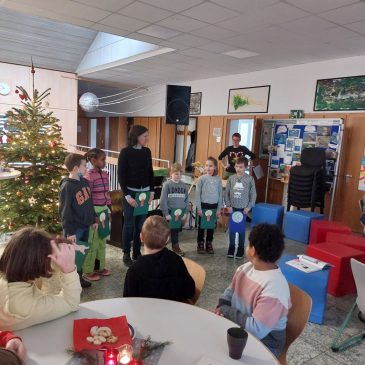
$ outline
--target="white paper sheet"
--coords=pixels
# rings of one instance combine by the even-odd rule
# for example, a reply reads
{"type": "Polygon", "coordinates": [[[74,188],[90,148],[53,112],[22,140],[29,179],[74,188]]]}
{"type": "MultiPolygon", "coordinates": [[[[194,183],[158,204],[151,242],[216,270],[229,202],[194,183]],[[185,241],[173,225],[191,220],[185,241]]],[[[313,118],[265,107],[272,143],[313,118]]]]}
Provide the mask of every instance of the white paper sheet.
{"type": "Polygon", "coordinates": [[[254,167],[253,166],[253,171],[255,175],[257,180],[262,179],[260,178],[264,177],[264,173],[262,168],[260,164],[258,165],[254,167]]]}

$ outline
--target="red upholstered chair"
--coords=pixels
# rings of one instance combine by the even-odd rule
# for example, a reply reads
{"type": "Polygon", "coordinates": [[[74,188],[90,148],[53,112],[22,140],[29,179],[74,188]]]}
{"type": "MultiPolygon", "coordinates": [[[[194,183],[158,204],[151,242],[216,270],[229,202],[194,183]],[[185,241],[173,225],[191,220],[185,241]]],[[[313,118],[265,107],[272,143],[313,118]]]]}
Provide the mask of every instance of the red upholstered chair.
{"type": "Polygon", "coordinates": [[[365,251],[361,251],[348,246],[347,245],[330,242],[320,244],[308,245],[307,250],[307,255],[329,263],[333,266],[330,270],[328,288],[328,293],[336,297],[356,293],[356,288],[350,265],[350,259],[354,258],[359,261],[365,263],[365,251]]]}
{"type": "Polygon", "coordinates": [[[323,243],[326,242],[326,236],[328,232],[333,232],[350,235],[352,233],[351,228],[344,224],[343,223],[324,220],[313,220],[311,224],[310,233],[309,244],[323,243]]]}
{"type": "Polygon", "coordinates": [[[335,243],[345,245],[356,249],[365,252],[365,237],[363,237],[351,234],[351,235],[332,232],[328,232],[326,236],[326,242],[335,243]]]}

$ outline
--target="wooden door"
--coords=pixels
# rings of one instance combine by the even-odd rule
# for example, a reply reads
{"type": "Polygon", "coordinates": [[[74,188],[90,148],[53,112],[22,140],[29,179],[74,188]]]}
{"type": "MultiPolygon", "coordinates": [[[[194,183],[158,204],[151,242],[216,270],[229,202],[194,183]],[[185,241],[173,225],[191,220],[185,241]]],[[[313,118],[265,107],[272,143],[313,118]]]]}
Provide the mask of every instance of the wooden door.
{"type": "Polygon", "coordinates": [[[345,124],[345,129],[343,139],[343,143],[340,172],[338,178],[338,188],[335,195],[335,220],[340,221],[348,225],[356,232],[361,232],[362,228],[359,220],[360,214],[359,206],[358,202],[365,192],[358,190],[360,167],[361,160],[364,155],[365,145],[365,114],[348,114],[345,124]]]}
{"type": "Polygon", "coordinates": [[[149,117],[148,120],[149,138],[149,142],[148,147],[150,148],[151,152],[153,158],[159,158],[160,156],[159,152],[160,150],[160,146],[161,118],[159,117],[149,117]]]}
{"type": "MultiPolygon", "coordinates": [[[[226,118],[217,116],[218,117],[211,117],[210,124],[209,137],[209,142],[208,155],[218,159],[218,157],[225,147],[225,135],[226,137],[225,129],[225,125],[227,122],[226,118]],[[220,128],[220,138],[215,136],[214,137],[215,128],[218,131],[220,128]]],[[[218,174],[222,177],[222,165],[218,162],[218,174]]]]}
{"type": "Polygon", "coordinates": [[[209,138],[210,117],[208,116],[206,117],[198,117],[197,122],[196,148],[196,161],[198,161],[204,165],[208,156],[209,138]]]}
{"type": "Polygon", "coordinates": [[[119,151],[123,148],[127,146],[128,123],[126,117],[109,117],[109,150],[114,151],[119,151]]]}
{"type": "Polygon", "coordinates": [[[101,149],[105,149],[105,127],[106,123],[105,118],[97,118],[96,138],[96,147],[101,149]]]}
{"type": "Polygon", "coordinates": [[[89,146],[89,144],[90,122],[88,118],[85,118],[81,117],[83,118],[78,118],[77,127],[77,145],[85,146],[89,146]]]}

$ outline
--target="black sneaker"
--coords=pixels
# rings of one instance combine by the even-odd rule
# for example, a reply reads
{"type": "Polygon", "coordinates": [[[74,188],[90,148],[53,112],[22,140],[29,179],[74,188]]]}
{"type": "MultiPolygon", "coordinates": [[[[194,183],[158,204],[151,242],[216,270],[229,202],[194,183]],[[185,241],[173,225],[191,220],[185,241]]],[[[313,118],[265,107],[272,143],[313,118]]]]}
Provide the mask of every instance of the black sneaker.
{"type": "Polygon", "coordinates": [[[133,250],[132,259],[134,261],[135,261],[141,256],[141,252],[140,251],[134,252],[133,250]]]}
{"type": "Polygon", "coordinates": [[[126,267],[130,267],[133,263],[133,262],[130,256],[130,253],[124,253],[123,256],[123,262],[126,267]]]}
{"type": "Polygon", "coordinates": [[[89,288],[92,284],[92,283],[86,280],[81,276],[79,276],[80,280],[81,287],[84,288],[89,288]]]}
{"type": "Polygon", "coordinates": [[[211,241],[207,241],[206,244],[206,252],[209,254],[214,254],[214,250],[212,244],[212,242],[211,241]]]}
{"type": "Polygon", "coordinates": [[[197,245],[197,253],[200,254],[205,254],[204,241],[200,241],[202,242],[198,242],[197,245]]]}

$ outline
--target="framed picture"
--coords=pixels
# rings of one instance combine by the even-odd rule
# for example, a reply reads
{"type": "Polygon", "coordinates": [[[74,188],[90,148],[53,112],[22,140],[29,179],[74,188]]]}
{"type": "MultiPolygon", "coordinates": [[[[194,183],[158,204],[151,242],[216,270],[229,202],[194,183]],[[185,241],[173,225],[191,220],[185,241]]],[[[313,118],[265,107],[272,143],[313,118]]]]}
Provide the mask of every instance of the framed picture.
{"type": "Polygon", "coordinates": [[[314,105],[314,111],[331,111],[354,110],[365,110],[365,75],[357,76],[338,78],[317,80],[316,91],[314,105]]]}
{"type": "Polygon", "coordinates": [[[270,84],[265,86],[253,87],[234,89],[229,89],[228,109],[227,113],[230,114],[253,113],[267,113],[268,111],[269,100],[270,92],[270,84]]]}
{"type": "Polygon", "coordinates": [[[190,110],[189,114],[192,115],[200,115],[201,113],[201,106],[202,92],[199,92],[195,93],[191,93],[190,100],[190,110]]]}

